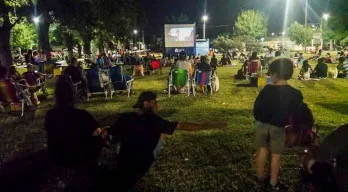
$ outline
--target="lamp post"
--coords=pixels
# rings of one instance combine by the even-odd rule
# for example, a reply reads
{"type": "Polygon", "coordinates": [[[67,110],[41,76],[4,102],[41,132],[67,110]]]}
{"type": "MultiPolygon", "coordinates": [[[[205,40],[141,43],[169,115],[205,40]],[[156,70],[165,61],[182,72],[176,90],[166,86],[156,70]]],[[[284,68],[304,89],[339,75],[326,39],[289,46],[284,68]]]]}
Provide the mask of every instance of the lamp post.
{"type": "MultiPolygon", "coordinates": [[[[309,0],[306,0],[305,11],[305,30],[307,30],[308,22],[308,12],[309,4],[309,0]]],[[[305,54],[307,52],[307,48],[305,47],[307,47],[307,43],[305,41],[304,45],[305,49],[305,54]]],[[[307,31],[305,34],[305,39],[307,39],[307,31]]]]}
{"type": "Polygon", "coordinates": [[[323,40],[324,37],[323,32],[323,28],[324,20],[325,22],[329,19],[330,15],[326,13],[324,13],[321,20],[321,27],[320,25],[321,33],[321,49],[323,49],[324,39],[323,40]]]}
{"type": "Polygon", "coordinates": [[[202,18],[203,22],[203,39],[206,39],[206,21],[208,20],[208,16],[206,15],[205,14],[202,18]]]}
{"type": "Polygon", "coordinates": [[[134,43],[136,45],[137,44],[136,39],[136,37],[138,33],[139,32],[135,29],[136,30],[133,30],[134,39],[132,47],[133,50],[134,47],[134,43]]]}

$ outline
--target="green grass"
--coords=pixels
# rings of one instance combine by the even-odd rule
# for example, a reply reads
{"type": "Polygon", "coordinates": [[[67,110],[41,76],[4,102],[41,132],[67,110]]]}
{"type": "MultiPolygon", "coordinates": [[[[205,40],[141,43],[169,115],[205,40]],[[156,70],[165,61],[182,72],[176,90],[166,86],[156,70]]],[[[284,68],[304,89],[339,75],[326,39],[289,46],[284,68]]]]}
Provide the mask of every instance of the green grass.
{"type": "MultiPolygon", "coordinates": [[[[90,102],[76,104],[78,108],[86,109],[103,125],[110,125],[116,120],[119,113],[128,111],[135,102],[139,93],[145,90],[152,90],[158,93],[160,108],[159,114],[169,120],[198,122],[202,123],[214,121],[227,123],[227,129],[215,129],[192,132],[176,131],[173,136],[168,136],[159,159],[153,166],[150,171],[139,184],[139,188],[143,191],[252,191],[256,188],[248,178],[254,173],[253,166],[253,161],[256,150],[254,144],[253,116],[252,112],[254,100],[262,88],[237,87],[236,85],[242,82],[232,79],[231,74],[236,73],[237,67],[220,67],[218,71],[220,82],[220,91],[212,96],[204,96],[199,92],[196,97],[188,97],[184,95],[174,95],[169,98],[161,92],[166,88],[166,76],[168,69],[164,70],[164,75],[157,75],[141,77],[136,77],[135,84],[136,94],[128,98],[124,95],[116,95],[113,100],[104,101],[102,97],[95,96],[90,102]]],[[[316,123],[321,129],[320,133],[323,137],[340,125],[348,122],[348,81],[340,79],[327,79],[319,81],[300,81],[293,78],[290,82],[292,86],[301,90],[315,117],[316,123]]],[[[0,121],[0,151],[2,162],[10,161],[11,159],[38,151],[46,147],[46,138],[43,126],[46,111],[53,107],[53,99],[51,95],[36,113],[34,118],[27,117],[23,118],[1,114],[0,121]]],[[[292,189],[298,180],[298,171],[291,168],[298,166],[299,160],[293,151],[287,150],[284,156],[280,179],[292,189]]],[[[101,160],[108,161],[107,151],[101,160]]],[[[53,93],[52,81],[49,87],[49,93],[53,93]]]]}

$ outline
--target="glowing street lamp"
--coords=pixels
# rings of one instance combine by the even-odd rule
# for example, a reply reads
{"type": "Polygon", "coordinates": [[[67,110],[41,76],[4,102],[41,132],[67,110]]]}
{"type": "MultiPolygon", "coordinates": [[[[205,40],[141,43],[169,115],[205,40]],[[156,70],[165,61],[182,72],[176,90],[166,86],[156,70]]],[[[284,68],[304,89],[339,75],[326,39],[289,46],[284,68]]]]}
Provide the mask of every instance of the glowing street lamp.
{"type": "Polygon", "coordinates": [[[273,32],[270,34],[273,36],[276,34],[273,32]]]}
{"type": "Polygon", "coordinates": [[[323,19],[327,21],[330,16],[330,15],[326,13],[324,14],[323,15],[323,19]]]}
{"type": "Polygon", "coordinates": [[[208,16],[206,15],[205,14],[202,18],[203,22],[203,39],[207,39],[205,38],[206,36],[206,21],[208,20],[208,16]]]}
{"type": "Polygon", "coordinates": [[[134,35],[137,35],[138,31],[136,30],[133,31],[134,35]]]}
{"type": "Polygon", "coordinates": [[[264,39],[262,36],[261,41],[264,42],[265,38],[264,39]]]}
{"type": "Polygon", "coordinates": [[[40,18],[38,17],[34,17],[33,20],[35,24],[38,24],[40,22],[40,18]]]}

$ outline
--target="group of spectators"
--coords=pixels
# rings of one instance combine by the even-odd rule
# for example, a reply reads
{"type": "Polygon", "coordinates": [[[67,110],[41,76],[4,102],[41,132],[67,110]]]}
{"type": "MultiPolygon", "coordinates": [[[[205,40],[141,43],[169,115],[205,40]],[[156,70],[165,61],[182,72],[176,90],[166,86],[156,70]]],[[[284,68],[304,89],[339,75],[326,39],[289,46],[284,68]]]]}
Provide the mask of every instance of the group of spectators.
{"type": "MultiPolygon", "coordinates": [[[[0,88],[2,93],[5,93],[9,91],[13,85],[14,84],[18,84],[16,85],[21,86],[22,89],[28,89],[29,91],[31,100],[34,105],[38,107],[40,104],[40,102],[37,96],[36,92],[41,89],[42,89],[44,93],[46,93],[45,86],[44,88],[45,75],[42,74],[36,71],[34,65],[28,63],[27,68],[27,72],[26,72],[21,75],[17,70],[15,66],[10,66],[9,68],[2,66],[0,66],[0,88]]],[[[13,100],[12,96],[11,96],[7,94],[0,94],[3,95],[8,95],[8,96],[4,98],[0,98],[3,103],[9,104],[14,101],[13,100]]],[[[17,93],[20,90],[16,90],[17,93]]]]}

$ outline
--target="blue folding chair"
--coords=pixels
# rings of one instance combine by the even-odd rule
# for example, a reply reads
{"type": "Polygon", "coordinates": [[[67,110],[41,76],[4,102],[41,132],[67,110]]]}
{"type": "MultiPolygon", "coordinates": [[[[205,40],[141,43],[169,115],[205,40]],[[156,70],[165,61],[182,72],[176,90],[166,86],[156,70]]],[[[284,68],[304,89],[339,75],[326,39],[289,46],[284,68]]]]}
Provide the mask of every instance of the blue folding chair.
{"type": "Polygon", "coordinates": [[[211,96],[213,94],[212,83],[212,72],[210,71],[206,71],[196,70],[194,76],[192,85],[193,89],[193,95],[195,96],[196,91],[195,90],[195,86],[207,86],[207,90],[209,88],[211,96]]]}
{"type": "MultiPolygon", "coordinates": [[[[105,94],[105,100],[107,100],[108,90],[109,92],[110,86],[110,81],[108,76],[108,72],[104,70],[102,70],[98,68],[93,68],[89,70],[86,75],[88,88],[89,88],[90,94],[105,94]]],[[[89,95],[87,98],[87,101],[89,101],[89,95]]]]}
{"type": "Polygon", "coordinates": [[[123,71],[121,66],[114,66],[116,67],[111,67],[109,71],[109,75],[111,82],[112,85],[111,90],[111,98],[112,100],[113,93],[117,91],[127,91],[128,97],[129,97],[131,92],[133,89],[133,84],[134,78],[131,76],[125,75],[124,76],[123,71]]]}

